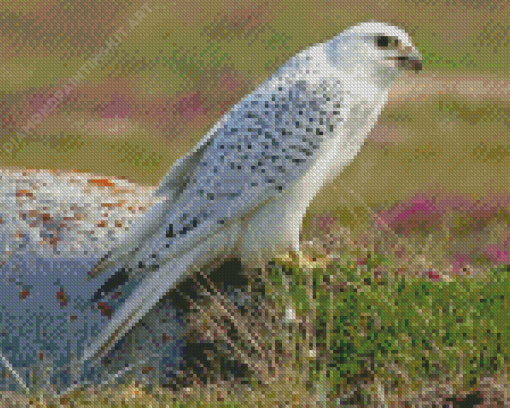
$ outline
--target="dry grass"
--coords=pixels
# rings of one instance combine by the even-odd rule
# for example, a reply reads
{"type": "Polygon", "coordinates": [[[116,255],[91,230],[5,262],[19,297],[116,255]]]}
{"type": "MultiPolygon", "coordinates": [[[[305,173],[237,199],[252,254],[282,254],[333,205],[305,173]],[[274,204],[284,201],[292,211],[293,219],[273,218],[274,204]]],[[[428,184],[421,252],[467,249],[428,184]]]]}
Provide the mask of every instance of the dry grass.
{"type": "MultiPolygon", "coordinates": [[[[322,281],[320,288],[332,298],[338,299],[346,285],[351,285],[338,275],[331,275],[332,266],[357,262],[363,270],[363,259],[369,259],[375,249],[388,255],[390,262],[373,272],[376,279],[408,274],[412,276],[417,271],[428,271],[439,261],[429,255],[441,258],[439,235],[426,239],[421,250],[413,236],[406,237],[395,233],[389,225],[383,224],[381,235],[378,221],[383,218],[373,211],[373,225],[355,230],[332,226],[327,234],[303,245],[303,254],[277,259],[272,267],[282,271],[282,287],[275,286],[267,271],[254,271],[250,277],[251,307],[244,311],[232,305],[214,282],[204,275],[193,276],[197,293],[204,295],[200,301],[189,300],[193,311],[190,316],[190,340],[208,340],[216,343],[216,351],[208,355],[209,364],[205,364],[200,376],[191,371],[184,374],[186,384],[174,392],[156,387],[150,390],[135,384],[123,386],[84,389],[58,399],[45,396],[40,398],[4,393],[2,403],[6,407],[34,406],[47,408],[60,406],[79,407],[91,406],[98,407],[236,407],[247,406],[310,407],[321,406],[319,401],[328,401],[327,407],[337,401],[349,402],[353,406],[390,406],[394,407],[419,406],[437,406],[455,398],[459,400],[481,398],[484,406],[502,406],[509,400],[507,394],[507,367],[501,367],[498,372],[481,378],[478,386],[474,389],[464,388],[462,380],[462,368],[456,376],[434,380],[424,377],[419,386],[405,387],[392,385],[385,380],[386,376],[400,378],[405,384],[411,376],[406,366],[388,362],[382,371],[385,375],[375,376],[369,371],[353,377],[352,385],[338,388],[328,376],[328,368],[312,378],[313,365],[319,362],[327,364],[330,357],[329,351],[315,341],[317,335],[316,316],[317,310],[312,307],[287,320],[285,310],[293,301],[291,286],[296,278],[304,275],[306,280],[300,282],[310,301],[318,290],[311,278],[319,271],[329,278],[322,281]],[[222,357],[229,357],[246,366],[250,374],[246,377],[231,379],[222,378],[220,363],[222,357]],[[401,251],[411,254],[421,252],[422,256],[402,256],[401,251]]],[[[443,274],[435,280],[454,281],[456,275],[443,270],[443,274]]],[[[327,328],[329,345],[334,328],[331,319],[327,328]]],[[[443,345],[435,344],[436,350],[441,353],[443,345]]],[[[470,273],[466,266],[464,273],[470,273]]]]}

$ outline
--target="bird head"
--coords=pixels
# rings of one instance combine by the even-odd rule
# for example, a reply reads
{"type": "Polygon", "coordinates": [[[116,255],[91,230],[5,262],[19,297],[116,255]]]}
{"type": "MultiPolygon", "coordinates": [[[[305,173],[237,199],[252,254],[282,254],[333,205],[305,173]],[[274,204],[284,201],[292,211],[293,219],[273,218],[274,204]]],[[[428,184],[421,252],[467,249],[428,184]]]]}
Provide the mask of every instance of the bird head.
{"type": "Polygon", "coordinates": [[[386,88],[405,70],[412,70],[418,73],[422,68],[422,57],[413,45],[409,36],[405,31],[399,28],[385,23],[373,22],[366,22],[351,27],[329,41],[326,53],[330,63],[352,76],[360,78],[374,78],[379,86],[386,88]]]}

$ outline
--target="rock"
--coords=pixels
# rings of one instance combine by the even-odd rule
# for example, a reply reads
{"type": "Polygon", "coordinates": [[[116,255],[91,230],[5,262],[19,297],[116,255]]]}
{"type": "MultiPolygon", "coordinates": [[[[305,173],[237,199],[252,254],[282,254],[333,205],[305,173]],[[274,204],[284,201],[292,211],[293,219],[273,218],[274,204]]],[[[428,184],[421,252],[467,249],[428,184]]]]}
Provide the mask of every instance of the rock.
{"type": "Polygon", "coordinates": [[[180,314],[168,296],[160,301],[156,307],[99,363],[77,376],[70,371],[70,363],[79,359],[84,348],[101,329],[133,289],[127,285],[107,301],[91,305],[90,300],[107,279],[106,273],[91,280],[87,278],[91,267],[113,246],[122,238],[135,219],[159,200],[151,195],[154,188],[133,184],[123,179],[68,171],[11,169],[0,169],[0,349],[3,361],[0,390],[17,390],[22,382],[29,387],[61,391],[75,382],[115,382],[113,376],[121,370],[130,371],[131,378],[147,382],[169,382],[182,360],[184,330],[180,314]]]}

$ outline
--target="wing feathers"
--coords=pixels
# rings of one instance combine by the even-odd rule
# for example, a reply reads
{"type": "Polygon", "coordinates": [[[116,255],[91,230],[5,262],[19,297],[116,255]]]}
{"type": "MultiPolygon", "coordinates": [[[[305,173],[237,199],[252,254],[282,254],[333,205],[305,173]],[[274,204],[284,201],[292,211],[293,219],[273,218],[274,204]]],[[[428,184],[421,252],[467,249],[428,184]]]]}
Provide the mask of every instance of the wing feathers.
{"type": "Polygon", "coordinates": [[[163,224],[168,211],[167,207],[167,203],[164,201],[154,205],[135,221],[128,231],[126,235],[118,245],[110,250],[94,267],[89,274],[90,280],[111,267],[118,267],[118,265],[128,264],[144,241],[152,234],[155,229],[157,230],[161,224],[163,224]]]}
{"type": "Polygon", "coordinates": [[[172,287],[190,271],[199,269],[220,258],[227,256],[231,253],[239,235],[240,225],[236,223],[215,234],[192,250],[173,260],[157,271],[149,272],[140,285],[120,310],[116,312],[111,322],[85,351],[81,361],[79,367],[86,361],[100,358],[112,348],[118,340],[140,320],[172,287]]]}
{"type": "Polygon", "coordinates": [[[134,254],[138,251],[140,243],[144,242],[148,235],[152,234],[160,225],[164,224],[165,215],[171,214],[171,206],[176,203],[187,186],[192,176],[195,172],[207,149],[214,139],[217,129],[224,124],[225,120],[220,120],[209,132],[206,137],[202,139],[192,151],[183,157],[177,160],[167,174],[162,180],[157,188],[153,193],[154,196],[165,198],[164,202],[155,205],[139,218],[129,230],[126,237],[97,263],[89,274],[91,278],[97,276],[110,267],[116,266],[120,263],[128,264],[134,254]]]}

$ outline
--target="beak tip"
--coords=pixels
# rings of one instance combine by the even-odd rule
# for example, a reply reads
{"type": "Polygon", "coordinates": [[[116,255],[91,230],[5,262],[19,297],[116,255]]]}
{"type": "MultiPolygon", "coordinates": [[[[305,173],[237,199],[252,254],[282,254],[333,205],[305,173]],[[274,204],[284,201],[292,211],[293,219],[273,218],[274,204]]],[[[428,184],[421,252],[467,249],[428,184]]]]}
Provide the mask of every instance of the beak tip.
{"type": "Polygon", "coordinates": [[[410,60],[410,64],[412,69],[417,72],[422,70],[422,61],[420,60],[410,60]]]}

